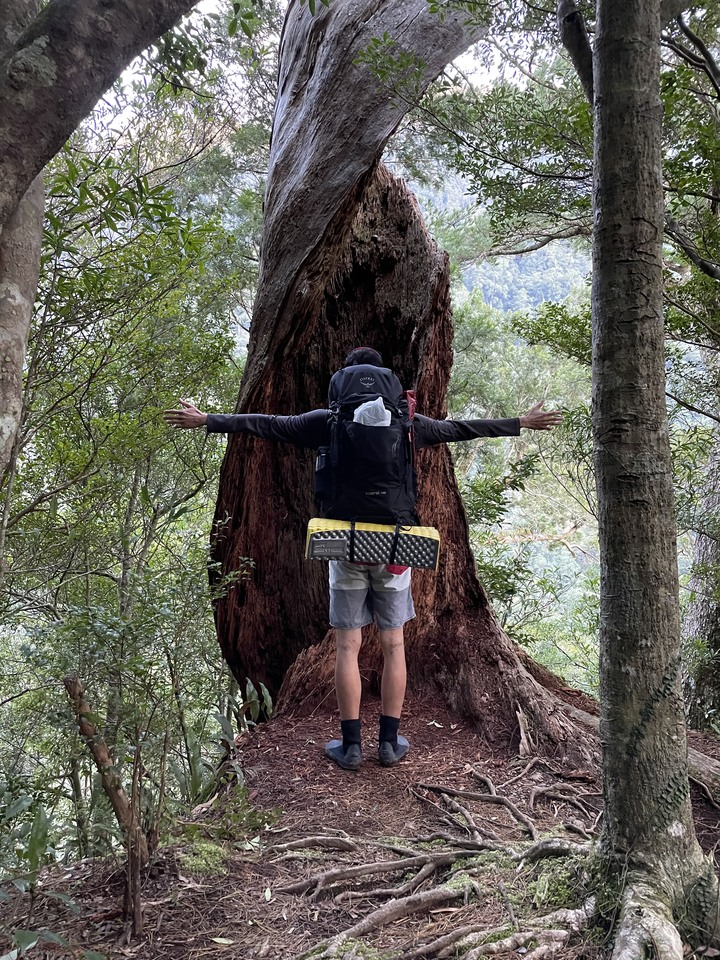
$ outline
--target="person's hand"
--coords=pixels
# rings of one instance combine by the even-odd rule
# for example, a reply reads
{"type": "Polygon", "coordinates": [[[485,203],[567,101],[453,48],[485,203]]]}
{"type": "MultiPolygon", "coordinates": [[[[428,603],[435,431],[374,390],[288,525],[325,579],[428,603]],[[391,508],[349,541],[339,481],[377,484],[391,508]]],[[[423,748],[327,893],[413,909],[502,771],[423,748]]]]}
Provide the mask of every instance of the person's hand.
{"type": "Polygon", "coordinates": [[[559,411],[550,411],[546,412],[542,410],[544,401],[541,401],[533,406],[529,412],[520,417],[520,427],[535,430],[549,430],[559,425],[562,419],[562,413],[559,411]]]}
{"type": "Polygon", "coordinates": [[[172,427],[184,429],[194,429],[205,425],[207,421],[207,415],[199,410],[191,403],[181,399],[180,403],[184,409],[166,410],[163,415],[165,422],[172,427]]]}

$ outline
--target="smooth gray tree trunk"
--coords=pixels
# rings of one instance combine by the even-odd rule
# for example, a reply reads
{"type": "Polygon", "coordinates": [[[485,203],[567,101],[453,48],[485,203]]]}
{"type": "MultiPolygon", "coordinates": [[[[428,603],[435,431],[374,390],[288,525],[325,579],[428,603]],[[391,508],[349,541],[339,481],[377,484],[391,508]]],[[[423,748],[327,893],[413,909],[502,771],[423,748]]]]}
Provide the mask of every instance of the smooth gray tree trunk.
{"type": "Polygon", "coordinates": [[[713,871],[696,842],[689,797],[686,735],[681,687],[679,605],[673,488],[665,395],[662,292],[663,197],[661,159],[660,46],[661,0],[599,0],[594,62],[595,100],[595,155],[593,281],[593,417],[601,558],[601,699],[600,732],[604,750],[604,850],[619,870],[629,870],[615,955],[620,959],[640,957],[653,948],[661,957],[682,957],[682,945],[674,924],[684,910],[686,928],[712,932],[717,884],[713,871]]]}
{"type": "MultiPolygon", "coordinates": [[[[37,176],[31,183],[0,234],[0,486],[6,469],[14,462],[13,450],[22,415],[22,376],[28,333],[33,311],[39,273],[43,224],[44,194],[41,176],[37,176]]],[[[11,3],[7,0],[0,5],[0,57],[15,46],[22,32],[37,14],[38,4],[35,0],[11,3]]],[[[0,532],[0,581],[2,577],[2,536],[0,532]]]]}

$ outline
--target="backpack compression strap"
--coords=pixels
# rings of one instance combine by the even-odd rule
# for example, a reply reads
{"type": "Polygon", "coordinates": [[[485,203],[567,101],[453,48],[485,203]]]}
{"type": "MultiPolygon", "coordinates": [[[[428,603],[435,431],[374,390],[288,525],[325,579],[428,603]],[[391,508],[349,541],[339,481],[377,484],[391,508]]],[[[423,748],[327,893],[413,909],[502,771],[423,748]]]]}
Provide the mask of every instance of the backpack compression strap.
{"type": "MultiPolygon", "coordinates": [[[[389,552],[388,565],[394,565],[400,536],[403,525],[399,520],[395,525],[394,533],[389,552]]],[[[356,520],[350,521],[350,530],[347,562],[354,562],[355,554],[356,528],[356,520]]]]}

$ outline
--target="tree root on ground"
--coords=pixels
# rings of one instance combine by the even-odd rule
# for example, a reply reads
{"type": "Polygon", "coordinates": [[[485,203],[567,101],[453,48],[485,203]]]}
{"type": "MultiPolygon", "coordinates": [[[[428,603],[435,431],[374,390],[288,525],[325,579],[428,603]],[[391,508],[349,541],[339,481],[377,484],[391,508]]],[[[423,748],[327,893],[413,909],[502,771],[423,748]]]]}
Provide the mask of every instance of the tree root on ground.
{"type": "Polygon", "coordinates": [[[337,957],[346,942],[360,937],[378,928],[416,912],[432,910],[467,896],[469,890],[456,886],[441,886],[389,902],[367,915],[359,922],[332,938],[328,943],[324,952],[313,956],[319,960],[324,960],[337,957]]]}
{"type": "Polygon", "coordinates": [[[627,884],[622,899],[620,915],[613,952],[613,960],[640,960],[649,955],[661,960],[683,960],[683,943],[672,916],[670,906],[659,893],[657,887],[640,878],[630,878],[627,884]]]}
{"type": "MultiPolygon", "coordinates": [[[[317,945],[308,955],[315,960],[360,960],[368,946],[362,938],[371,932],[394,944],[390,949],[394,960],[446,960],[458,956],[471,960],[520,951],[527,960],[548,960],[568,948],[570,940],[588,927],[597,913],[590,872],[581,863],[593,857],[594,841],[577,842],[561,837],[538,838],[533,821],[497,791],[490,778],[475,771],[487,794],[421,782],[411,791],[451,827],[403,842],[391,840],[365,842],[369,861],[358,864],[356,850],[351,853],[356,862],[341,864],[274,889],[276,893],[308,894],[311,901],[325,895],[334,905],[349,904],[357,911],[360,900],[371,905],[366,915],[317,945]],[[475,806],[470,801],[503,805],[514,820],[494,825],[508,834],[508,841],[486,838],[475,806]],[[408,936],[411,924],[378,934],[382,928],[403,922],[423,911],[432,914],[426,921],[414,921],[412,940],[408,936]],[[569,867],[531,867],[535,862],[567,857],[569,867]],[[492,909],[485,923],[471,922],[481,901],[492,909]],[[402,875],[375,887],[367,886],[367,878],[391,874],[402,875]],[[534,912],[572,901],[583,906],[553,910],[539,917],[534,912]],[[519,827],[533,838],[533,842],[511,838],[519,827]],[[442,849],[423,850],[423,844],[442,842],[442,849]],[[381,849],[383,859],[372,863],[373,850],[381,849]],[[438,803],[428,798],[427,792],[440,798],[438,803]]],[[[631,874],[622,896],[613,960],[683,960],[683,944],[663,890],[653,885],[649,876],[631,874]]],[[[578,794],[556,781],[544,789],[531,791],[531,799],[558,793],[560,801],[572,803],[578,794]]],[[[310,847],[317,838],[280,845],[283,849],[310,847]]],[[[589,819],[594,811],[574,803],[589,819]]],[[[351,845],[354,840],[346,835],[342,839],[351,845]]]]}
{"type": "Polygon", "coordinates": [[[317,899],[322,891],[335,884],[359,877],[388,872],[404,872],[416,867],[423,868],[430,866],[437,868],[450,865],[460,858],[477,856],[477,850],[458,850],[453,852],[427,853],[419,856],[390,861],[386,861],[334,868],[290,884],[277,888],[277,893],[303,893],[314,888],[310,899],[317,899]]]}
{"type": "Polygon", "coordinates": [[[557,837],[550,837],[536,842],[530,847],[521,853],[513,854],[513,858],[521,864],[533,862],[542,859],[553,857],[564,857],[577,855],[586,856],[592,852],[592,843],[580,844],[557,837]]]}
{"type": "Polygon", "coordinates": [[[433,941],[403,953],[398,960],[419,960],[424,957],[442,958],[456,956],[458,950],[462,950],[463,960],[477,960],[481,957],[526,948],[532,943],[534,948],[527,950],[526,960],[539,960],[552,955],[565,947],[571,935],[581,932],[589,923],[595,913],[595,898],[590,898],[582,907],[575,910],[561,909],[543,917],[534,919],[526,930],[519,929],[502,937],[507,930],[507,926],[488,929],[475,925],[458,928],[433,941]]]}
{"type": "Polygon", "coordinates": [[[525,827],[533,840],[537,840],[537,832],[533,822],[520,811],[510,800],[495,793],[484,794],[472,791],[459,790],[432,784],[421,783],[417,786],[430,791],[443,794],[447,796],[477,800],[481,802],[498,804],[507,808],[518,823],[525,827]]]}
{"type": "MultiPolygon", "coordinates": [[[[521,853],[509,844],[468,841],[445,832],[438,832],[418,840],[414,844],[443,841],[452,849],[424,852],[394,843],[380,842],[370,845],[394,851],[399,859],[337,866],[274,889],[276,893],[309,893],[312,901],[326,891],[334,904],[383,899],[387,901],[309,952],[314,960],[354,960],[363,954],[363,944],[354,942],[372,932],[421,912],[432,912],[458,901],[467,906],[471,900],[493,897],[503,903],[508,920],[504,925],[488,928],[487,923],[463,924],[449,930],[440,921],[432,921],[419,938],[399,950],[398,960],[416,960],[456,956],[459,949],[466,960],[522,949],[533,960],[544,960],[566,947],[569,939],[587,926],[596,909],[594,897],[577,909],[560,909],[539,918],[519,919],[507,890],[495,877],[489,884],[484,882],[488,869],[487,861],[476,861],[479,855],[499,853],[522,866],[544,858],[588,856],[592,849],[591,844],[578,844],[559,838],[547,838],[528,845],[521,853]],[[387,873],[412,873],[396,885],[335,891],[338,886],[357,879],[387,873]],[[438,923],[443,932],[437,936],[438,923]],[[428,938],[429,929],[436,931],[428,938]]],[[[466,822],[456,825],[466,828],[474,823],[472,813],[459,804],[454,805],[466,822]]],[[[445,796],[462,792],[429,787],[445,796]]]]}

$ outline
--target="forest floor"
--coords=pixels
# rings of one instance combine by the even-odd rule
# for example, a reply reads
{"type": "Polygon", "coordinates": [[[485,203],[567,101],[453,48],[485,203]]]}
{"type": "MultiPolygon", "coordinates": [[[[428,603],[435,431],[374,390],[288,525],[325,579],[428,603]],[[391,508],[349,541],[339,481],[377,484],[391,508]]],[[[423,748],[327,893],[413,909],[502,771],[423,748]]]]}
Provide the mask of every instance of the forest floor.
{"type": "MultiPolygon", "coordinates": [[[[601,887],[585,845],[597,835],[603,808],[599,766],[573,769],[551,760],[494,753],[476,733],[438,702],[409,700],[401,728],[412,749],[396,768],[381,768],[376,759],[375,738],[379,704],[369,698],[364,704],[365,759],[359,772],[342,771],[323,755],[324,742],[337,734],[337,719],[327,714],[304,718],[277,718],[243,738],[237,749],[246,777],[246,789],[232,788],[199,807],[177,827],[174,841],[158,849],[142,890],[144,937],[134,940],[122,916],[124,877],[123,867],[101,860],[46,871],[30,916],[27,896],[0,906],[0,954],[9,948],[8,929],[45,930],[45,937],[26,954],[29,958],[140,958],[144,960],[299,960],[302,956],[407,960],[500,954],[538,958],[554,954],[564,959],[604,957],[608,946],[601,925],[583,933],[591,888],[601,887]]],[[[720,834],[720,809],[698,790],[693,796],[698,836],[705,850],[713,851],[720,834]]],[[[695,738],[695,746],[720,759],[720,740],[695,738]]],[[[618,892],[609,890],[599,908],[610,920],[618,892]]]]}

